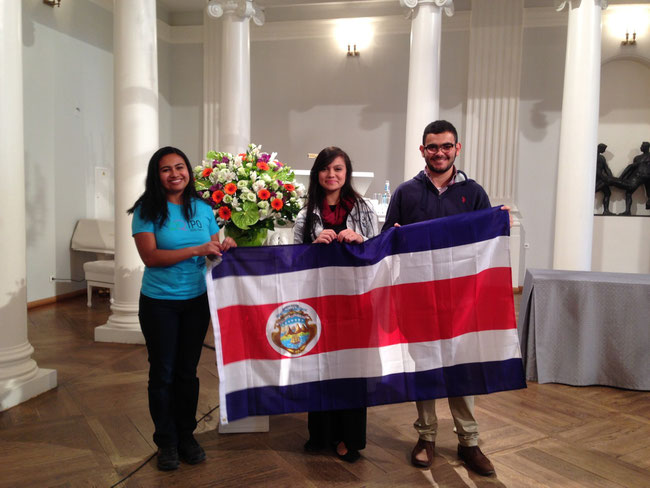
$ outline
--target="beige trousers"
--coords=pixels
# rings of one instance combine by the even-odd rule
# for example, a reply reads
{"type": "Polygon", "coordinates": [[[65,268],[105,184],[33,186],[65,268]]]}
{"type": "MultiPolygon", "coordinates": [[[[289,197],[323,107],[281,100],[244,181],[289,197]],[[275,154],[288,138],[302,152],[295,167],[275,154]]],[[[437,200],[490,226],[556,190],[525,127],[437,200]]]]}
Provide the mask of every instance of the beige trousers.
{"type": "MultiPolygon", "coordinates": [[[[478,424],[474,416],[474,396],[465,396],[463,397],[452,397],[448,398],[448,402],[455,426],[460,445],[465,446],[477,446],[479,434],[478,429],[478,424]]],[[[435,400],[417,401],[416,404],[419,418],[415,421],[414,426],[419,435],[420,439],[427,441],[435,441],[438,423],[435,408],[435,400]]]]}

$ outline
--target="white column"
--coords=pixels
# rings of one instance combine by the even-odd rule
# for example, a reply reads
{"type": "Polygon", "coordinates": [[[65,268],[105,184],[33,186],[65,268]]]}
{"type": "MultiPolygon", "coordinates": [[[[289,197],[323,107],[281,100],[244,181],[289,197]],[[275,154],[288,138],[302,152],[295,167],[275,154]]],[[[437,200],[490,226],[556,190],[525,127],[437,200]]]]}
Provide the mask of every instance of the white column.
{"type": "Polygon", "coordinates": [[[57,386],[56,370],[38,368],[37,363],[30,358],[34,350],[28,340],[27,333],[25,184],[24,159],[23,116],[22,37],[21,2],[9,1],[0,3],[0,163],[3,175],[0,181],[0,206],[2,213],[0,220],[0,232],[2,236],[0,247],[0,291],[0,412],[57,386]]]}
{"type": "Polygon", "coordinates": [[[407,102],[404,169],[404,180],[411,179],[425,166],[418,148],[422,142],[422,133],[427,124],[437,119],[439,115],[440,59],[441,25],[442,7],[449,16],[453,15],[453,0],[400,0],[401,5],[411,9],[411,27],[409,73],[407,102]]]}
{"type": "Polygon", "coordinates": [[[218,150],[235,154],[243,152],[250,142],[250,122],[251,118],[250,87],[250,17],[258,25],[262,25],[264,21],[264,14],[251,0],[211,0],[208,5],[207,10],[208,15],[215,18],[223,17],[222,24],[219,123],[219,145],[218,150]]]}
{"type": "Polygon", "coordinates": [[[484,187],[493,205],[504,204],[512,207],[513,223],[510,234],[511,262],[513,287],[518,287],[523,274],[521,217],[516,206],[515,193],[519,130],[518,122],[521,69],[523,25],[523,0],[493,0],[489,2],[473,0],[471,11],[467,114],[467,131],[461,138],[464,145],[461,155],[461,165],[470,178],[474,179],[484,187]]]}
{"type": "Polygon", "coordinates": [[[601,9],[606,6],[605,0],[568,0],[560,3],[559,10],[568,4],[569,12],[560,139],[559,146],[555,224],[554,256],[553,265],[554,269],[591,270],[593,229],[593,205],[597,149],[601,56],[601,9]]]}
{"type": "Polygon", "coordinates": [[[219,22],[215,21],[205,11],[203,26],[203,85],[204,89],[203,106],[203,123],[202,158],[209,150],[221,150],[219,147],[219,128],[220,68],[221,31],[219,22]]]}
{"type": "Polygon", "coordinates": [[[157,57],[156,8],[155,0],[115,0],[114,5],[114,94],[115,160],[115,286],[111,308],[112,314],[105,325],[95,328],[95,340],[103,342],[144,343],[138,320],[138,303],[143,269],[143,265],[131,236],[131,216],[126,213],[143,191],[148,162],[151,156],[158,148],[159,140],[158,117],[158,80],[157,57]]]}
{"type": "Polygon", "coordinates": [[[523,21],[523,0],[493,0],[489,2],[473,0],[471,14],[469,71],[468,80],[467,125],[462,156],[464,170],[485,188],[493,203],[503,203],[514,207],[517,155],[519,99],[521,71],[523,21]]]}

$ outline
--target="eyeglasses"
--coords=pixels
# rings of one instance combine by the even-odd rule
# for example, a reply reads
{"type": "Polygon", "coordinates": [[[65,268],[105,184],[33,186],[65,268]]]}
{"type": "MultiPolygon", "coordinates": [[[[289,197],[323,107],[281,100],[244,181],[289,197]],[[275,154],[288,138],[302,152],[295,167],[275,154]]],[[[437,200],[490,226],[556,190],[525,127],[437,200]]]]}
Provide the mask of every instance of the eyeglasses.
{"type": "Polygon", "coordinates": [[[440,145],[432,144],[425,146],[426,151],[430,153],[434,154],[441,150],[446,153],[450,152],[455,146],[455,144],[449,143],[445,143],[440,145]]]}

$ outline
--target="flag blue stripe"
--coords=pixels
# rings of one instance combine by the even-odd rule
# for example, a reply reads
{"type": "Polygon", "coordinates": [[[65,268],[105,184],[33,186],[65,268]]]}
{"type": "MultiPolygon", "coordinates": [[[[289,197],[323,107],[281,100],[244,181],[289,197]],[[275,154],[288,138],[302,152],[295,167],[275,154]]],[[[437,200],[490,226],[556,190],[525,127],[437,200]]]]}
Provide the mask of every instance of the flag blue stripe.
{"type": "Polygon", "coordinates": [[[268,386],[238,391],[226,395],[228,421],[233,421],[249,416],[278,414],[309,411],[334,410],[448,397],[484,394],[494,392],[526,388],[526,384],[521,357],[507,360],[481,363],[471,363],[413,373],[405,373],[369,378],[350,378],[307,383],[285,386],[268,386]]]}
{"type": "Polygon", "coordinates": [[[336,243],[315,246],[302,244],[298,245],[253,247],[232,249],[225,253],[221,264],[212,269],[212,279],[232,276],[276,274],[280,270],[285,273],[326,266],[362,266],[373,265],[389,255],[418,252],[453,247],[509,235],[509,214],[494,207],[486,209],[428,221],[391,229],[361,244],[348,245],[336,243]],[[327,256],[323,256],[325,245],[327,256]]]}

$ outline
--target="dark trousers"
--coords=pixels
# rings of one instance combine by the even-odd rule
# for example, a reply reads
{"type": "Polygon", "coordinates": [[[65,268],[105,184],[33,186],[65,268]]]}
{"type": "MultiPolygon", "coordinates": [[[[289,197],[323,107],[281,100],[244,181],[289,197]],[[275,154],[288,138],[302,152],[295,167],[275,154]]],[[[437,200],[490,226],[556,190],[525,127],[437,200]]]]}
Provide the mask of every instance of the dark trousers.
{"type": "Polygon", "coordinates": [[[324,446],[341,442],[344,442],[347,448],[353,450],[361,450],[365,448],[366,442],[366,434],[367,408],[359,408],[340,410],[308,412],[308,425],[310,440],[315,444],[324,446]]]}
{"type": "Polygon", "coordinates": [[[153,439],[157,446],[162,447],[176,446],[182,440],[191,437],[196,425],[196,413],[199,390],[199,382],[196,372],[209,322],[210,316],[207,294],[188,300],[166,300],[154,299],[141,294],[139,304],[139,316],[141,328],[145,338],[150,366],[148,387],[149,409],[155,428],[153,439]]]}

